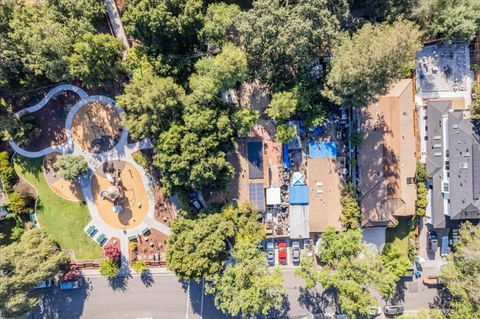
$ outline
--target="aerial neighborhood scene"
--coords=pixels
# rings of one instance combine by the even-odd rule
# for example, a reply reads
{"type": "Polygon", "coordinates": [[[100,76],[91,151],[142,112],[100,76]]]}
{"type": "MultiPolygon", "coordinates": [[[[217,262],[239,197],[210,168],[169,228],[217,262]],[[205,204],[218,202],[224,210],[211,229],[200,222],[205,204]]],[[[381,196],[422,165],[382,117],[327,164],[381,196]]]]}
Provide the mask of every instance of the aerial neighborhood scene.
{"type": "Polygon", "coordinates": [[[128,319],[356,319],[379,318],[426,319],[480,319],[480,0],[0,0],[0,319],[128,319]]]}

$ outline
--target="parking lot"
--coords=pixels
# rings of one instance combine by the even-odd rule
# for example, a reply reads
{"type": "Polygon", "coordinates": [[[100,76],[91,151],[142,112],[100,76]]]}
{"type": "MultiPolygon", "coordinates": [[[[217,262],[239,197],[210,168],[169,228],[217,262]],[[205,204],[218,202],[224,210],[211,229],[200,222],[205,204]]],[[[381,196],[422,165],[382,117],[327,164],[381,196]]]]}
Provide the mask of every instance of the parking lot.
{"type": "Polygon", "coordinates": [[[313,254],[314,252],[313,241],[310,239],[300,239],[280,238],[275,238],[273,239],[269,239],[264,242],[264,248],[267,253],[269,257],[267,260],[270,266],[279,266],[286,267],[291,266],[295,267],[300,265],[300,256],[305,253],[313,254]],[[282,243],[285,243],[286,247],[286,258],[283,259],[282,250],[282,243]],[[273,263],[272,260],[272,255],[269,251],[272,243],[273,243],[273,263]],[[286,259],[286,262],[281,262],[281,260],[285,260],[286,259]],[[298,249],[295,249],[296,245],[298,245],[298,249]]]}

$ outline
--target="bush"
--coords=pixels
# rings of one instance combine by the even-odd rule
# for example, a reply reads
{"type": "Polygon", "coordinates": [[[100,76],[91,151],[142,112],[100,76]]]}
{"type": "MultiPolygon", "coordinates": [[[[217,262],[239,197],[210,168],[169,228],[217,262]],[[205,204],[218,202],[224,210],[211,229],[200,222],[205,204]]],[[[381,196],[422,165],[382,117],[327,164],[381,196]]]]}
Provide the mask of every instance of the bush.
{"type": "Polygon", "coordinates": [[[73,181],[80,176],[84,174],[88,171],[88,164],[82,156],[62,156],[58,158],[57,164],[59,168],[59,173],[65,180],[69,181],[73,181]]]}
{"type": "Polygon", "coordinates": [[[344,227],[349,229],[356,228],[360,226],[359,222],[360,216],[360,208],[355,190],[355,186],[351,183],[348,183],[345,187],[341,195],[342,215],[341,220],[344,227]]]}
{"type": "Polygon", "coordinates": [[[416,213],[415,211],[416,216],[422,217],[425,216],[426,210],[427,205],[428,207],[428,201],[427,197],[428,195],[428,191],[426,185],[423,183],[418,183],[417,188],[417,190],[416,213]]]}
{"type": "Polygon", "coordinates": [[[10,240],[13,241],[19,241],[23,234],[24,234],[25,230],[24,228],[17,223],[18,224],[14,227],[13,228],[10,236],[10,240]]]}
{"type": "Polygon", "coordinates": [[[279,141],[283,144],[287,144],[293,141],[297,134],[297,131],[296,126],[289,126],[285,124],[281,124],[277,126],[276,131],[276,136],[279,141]]]}
{"type": "Polygon", "coordinates": [[[145,169],[148,169],[149,167],[150,160],[147,155],[140,151],[133,153],[133,159],[141,166],[145,169]]]}
{"type": "Polygon", "coordinates": [[[103,261],[100,264],[99,270],[101,274],[109,279],[111,279],[115,278],[118,273],[119,269],[118,264],[114,261],[107,259],[103,261]]]}
{"type": "Polygon", "coordinates": [[[137,261],[132,264],[132,266],[133,270],[138,273],[142,273],[147,269],[146,265],[144,261],[137,261]]]}
{"type": "Polygon", "coordinates": [[[350,140],[353,146],[355,147],[359,147],[363,142],[363,137],[360,133],[356,132],[353,132],[350,137],[350,140]]]}
{"type": "Polygon", "coordinates": [[[418,184],[420,183],[427,184],[430,177],[427,172],[426,167],[426,165],[420,162],[417,162],[416,167],[416,176],[415,174],[416,183],[418,184]]]}
{"type": "Polygon", "coordinates": [[[64,280],[69,281],[78,279],[81,275],[79,269],[78,271],[78,266],[74,265],[73,264],[70,268],[70,269],[64,276],[64,280]]]}

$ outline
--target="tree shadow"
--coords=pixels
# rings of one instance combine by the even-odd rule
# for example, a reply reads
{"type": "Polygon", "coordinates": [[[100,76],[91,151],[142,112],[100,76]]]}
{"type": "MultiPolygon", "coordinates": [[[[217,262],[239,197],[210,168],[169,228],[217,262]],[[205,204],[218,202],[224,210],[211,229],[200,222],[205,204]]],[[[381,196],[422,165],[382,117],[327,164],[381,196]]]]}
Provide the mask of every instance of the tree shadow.
{"type": "Polygon", "coordinates": [[[432,303],[429,304],[430,308],[445,309],[449,309],[450,307],[450,303],[453,297],[446,287],[441,287],[437,289],[437,295],[432,303]]]}
{"type": "Polygon", "coordinates": [[[122,274],[124,275],[119,275],[112,279],[108,279],[108,283],[111,288],[115,291],[126,291],[127,287],[128,280],[133,277],[129,274],[122,274]]]}
{"type": "Polygon", "coordinates": [[[303,287],[299,287],[300,295],[298,299],[299,304],[313,314],[324,315],[325,311],[329,306],[336,305],[336,293],[334,288],[330,287],[321,293],[315,290],[309,289],[303,287]]]}
{"type": "Polygon", "coordinates": [[[286,294],[282,296],[282,303],[280,308],[269,312],[269,314],[265,316],[259,315],[261,316],[257,316],[254,318],[263,319],[268,319],[266,318],[273,319],[287,319],[289,318],[288,313],[290,310],[290,303],[288,299],[288,295],[286,294]]]}
{"type": "Polygon", "coordinates": [[[396,284],[396,288],[394,296],[389,300],[387,301],[391,301],[394,304],[403,303],[405,300],[405,291],[407,287],[408,282],[413,282],[412,278],[406,277],[404,277],[399,280],[396,284]]]}
{"type": "Polygon", "coordinates": [[[143,272],[142,273],[140,277],[142,282],[147,288],[152,286],[155,282],[155,281],[150,270],[149,271],[148,269],[143,272]]]}

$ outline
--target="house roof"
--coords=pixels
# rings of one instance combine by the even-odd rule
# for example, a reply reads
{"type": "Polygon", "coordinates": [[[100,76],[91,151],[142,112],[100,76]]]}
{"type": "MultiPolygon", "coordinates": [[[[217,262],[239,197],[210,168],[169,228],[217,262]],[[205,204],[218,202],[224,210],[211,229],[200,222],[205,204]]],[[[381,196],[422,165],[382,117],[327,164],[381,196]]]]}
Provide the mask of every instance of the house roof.
{"type": "Polygon", "coordinates": [[[303,238],[309,238],[309,205],[289,205],[289,216],[290,234],[290,238],[296,239],[303,238]]]}
{"type": "Polygon", "coordinates": [[[414,124],[414,101],[412,81],[408,79],[399,81],[390,91],[387,95],[380,97],[379,101],[370,105],[361,112],[361,130],[364,137],[359,156],[360,178],[359,188],[361,193],[362,226],[376,226],[387,225],[393,222],[394,216],[402,216],[411,215],[415,212],[416,189],[413,179],[416,167],[414,124]]]}
{"type": "Polygon", "coordinates": [[[289,203],[292,205],[307,205],[309,202],[308,190],[308,186],[302,185],[294,185],[289,187],[289,203]]]}
{"type": "Polygon", "coordinates": [[[342,225],[340,220],[342,212],[342,208],[340,200],[343,182],[339,172],[339,167],[336,159],[328,158],[315,158],[307,160],[307,167],[308,187],[310,196],[309,211],[309,224],[310,232],[322,232],[329,226],[333,227],[337,230],[342,230],[342,225]]]}

